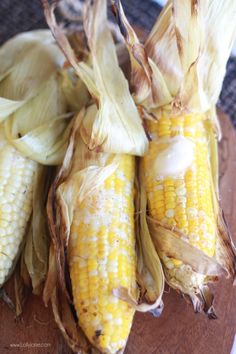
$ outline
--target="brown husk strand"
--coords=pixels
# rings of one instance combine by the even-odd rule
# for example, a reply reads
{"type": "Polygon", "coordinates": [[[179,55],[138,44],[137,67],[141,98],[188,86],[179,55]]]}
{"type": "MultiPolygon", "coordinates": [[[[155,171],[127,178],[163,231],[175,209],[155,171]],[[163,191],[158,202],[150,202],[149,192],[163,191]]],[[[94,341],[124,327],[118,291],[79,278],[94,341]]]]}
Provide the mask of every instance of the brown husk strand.
{"type": "MultiPolygon", "coordinates": [[[[217,281],[218,277],[222,275],[235,277],[236,253],[234,245],[219,205],[217,134],[220,138],[220,127],[215,107],[220,92],[226,65],[236,34],[236,3],[230,0],[222,1],[196,0],[198,1],[184,0],[168,1],[144,45],[140,43],[137,36],[127,20],[119,0],[114,0],[114,12],[123,35],[131,58],[132,72],[131,78],[135,100],[145,118],[156,120],[163,115],[170,116],[199,113],[206,117],[204,122],[209,144],[209,157],[211,164],[212,177],[211,186],[212,198],[217,225],[216,238],[216,249],[214,257],[210,258],[200,251],[186,243],[178,232],[160,224],[148,217],[148,224],[151,235],[161,261],[166,257],[172,257],[183,261],[185,269],[185,275],[191,277],[197,274],[203,277],[197,289],[192,288],[186,278],[181,281],[173,278],[164,265],[164,271],[167,283],[179,291],[190,296],[196,312],[205,311],[209,318],[216,318],[213,306],[213,297],[206,283],[217,281]]],[[[140,184],[144,183],[141,162],[140,169],[140,184]]],[[[141,215],[146,213],[146,201],[141,215]]]]}

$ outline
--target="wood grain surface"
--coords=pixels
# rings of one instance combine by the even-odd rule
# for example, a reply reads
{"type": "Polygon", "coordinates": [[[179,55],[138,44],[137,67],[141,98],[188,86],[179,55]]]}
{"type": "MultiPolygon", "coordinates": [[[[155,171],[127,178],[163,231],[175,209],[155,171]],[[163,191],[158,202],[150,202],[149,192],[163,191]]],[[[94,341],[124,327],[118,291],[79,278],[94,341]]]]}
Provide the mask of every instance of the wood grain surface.
{"type": "MultiPolygon", "coordinates": [[[[167,288],[164,297],[165,307],[161,318],[155,318],[148,314],[136,314],[133,326],[125,354],[230,354],[236,329],[236,290],[232,286],[231,282],[221,279],[215,288],[215,306],[218,316],[218,320],[209,320],[203,314],[194,314],[191,306],[174,291],[167,288]]],[[[54,322],[50,308],[45,308],[40,300],[34,296],[30,296],[25,306],[23,315],[20,321],[15,321],[13,312],[4,304],[0,302],[0,354],[14,354],[19,352],[37,354],[67,354],[71,353],[64,342],[54,322]]],[[[236,162],[236,137],[235,132],[228,117],[220,113],[223,133],[223,137],[220,147],[220,177],[221,203],[233,237],[236,242],[236,184],[235,180],[236,162]]],[[[11,293],[13,285],[11,279],[6,286],[11,293]]]]}

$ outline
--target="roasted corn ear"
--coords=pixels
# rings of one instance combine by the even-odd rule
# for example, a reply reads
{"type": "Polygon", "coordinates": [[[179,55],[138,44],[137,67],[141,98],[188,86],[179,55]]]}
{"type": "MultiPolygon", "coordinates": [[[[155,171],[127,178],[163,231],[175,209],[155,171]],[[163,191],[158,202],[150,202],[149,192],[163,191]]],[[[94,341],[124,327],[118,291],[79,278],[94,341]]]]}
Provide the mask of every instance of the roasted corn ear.
{"type": "Polygon", "coordinates": [[[146,119],[146,127],[151,140],[148,154],[140,160],[140,184],[146,201],[143,205],[143,215],[147,207],[147,221],[141,215],[141,222],[147,222],[157,251],[161,259],[167,282],[173,287],[191,296],[195,311],[206,311],[211,319],[216,317],[212,304],[213,298],[207,286],[208,282],[217,280],[219,275],[235,275],[235,249],[226,226],[218,202],[218,172],[217,133],[220,137],[219,123],[214,108],[220,92],[226,64],[236,32],[236,26],[233,20],[236,10],[236,4],[230,1],[202,1],[194,2],[187,0],[183,1],[169,1],[163,10],[146,41],[145,45],[141,46],[135,33],[125,17],[120,1],[115,1],[116,14],[131,57],[133,86],[135,100],[146,119]]]}
{"type": "MultiPolygon", "coordinates": [[[[66,149],[68,119],[65,115],[67,106],[61,87],[61,82],[59,72],[65,60],[63,55],[56,45],[50,31],[44,30],[25,33],[19,35],[10,40],[0,48],[0,118],[1,122],[0,129],[0,182],[1,198],[0,215],[1,219],[0,286],[2,286],[13,270],[21,249],[25,248],[25,236],[29,229],[33,229],[34,234],[32,252],[25,257],[25,261],[28,265],[33,253],[45,264],[37,280],[37,284],[44,280],[46,271],[48,252],[42,238],[43,237],[39,232],[38,217],[31,218],[35,196],[38,188],[37,182],[39,174],[44,173],[41,165],[54,165],[61,162],[66,149]]],[[[34,284],[36,269],[31,270],[30,275],[34,284]]],[[[38,199],[44,196],[46,191],[42,190],[38,199]]],[[[39,216],[39,209],[34,212],[39,216]]]]}
{"type": "Polygon", "coordinates": [[[138,110],[129,91],[128,83],[119,67],[115,46],[107,23],[106,0],[86,1],[85,5],[84,26],[87,37],[91,64],[76,61],[75,56],[62,32],[58,28],[51,8],[45,3],[46,17],[56,38],[79,77],[86,85],[92,97],[90,104],[81,111],[75,121],[74,129],[63,165],[51,189],[48,202],[48,214],[52,238],[50,264],[44,295],[45,302],[51,299],[56,320],[70,346],[75,350],[89,351],[90,343],[102,353],[118,353],[124,350],[130,331],[135,310],[144,311],[155,309],[160,305],[163,288],[163,276],[158,256],[154,259],[155,269],[153,273],[151,267],[146,266],[142,253],[136,256],[135,230],[137,226],[135,215],[135,179],[136,167],[134,154],[143,155],[147,150],[148,142],[138,110]],[[68,263],[72,292],[72,297],[80,329],[69,331],[65,316],[59,316],[58,303],[63,296],[61,288],[66,295],[70,292],[66,283],[66,275],[65,268],[68,263]],[[136,285],[142,277],[140,288],[136,285]],[[65,258],[64,251],[68,246],[67,255],[65,258]],[[59,275],[54,276],[57,268],[59,275]],[[57,256],[60,260],[56,266],[57,256]]]}

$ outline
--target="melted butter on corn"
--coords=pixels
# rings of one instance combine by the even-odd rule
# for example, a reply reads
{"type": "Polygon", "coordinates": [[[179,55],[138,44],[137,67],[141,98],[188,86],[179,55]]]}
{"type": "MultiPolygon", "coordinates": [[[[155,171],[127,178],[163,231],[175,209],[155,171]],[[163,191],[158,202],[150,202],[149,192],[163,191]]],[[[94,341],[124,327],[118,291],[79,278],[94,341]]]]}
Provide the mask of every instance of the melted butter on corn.
{"type": "Polygon", "coordinates": [[[169,144],[164,149],[160,151],[156,158],[154,165],[155,176],[159,176],[162,178],[166,176],[175,176],[186,171],[188,167],[192,164],[194,156],[194,149],[195,147],[192,141],[187,138],[183,136],[178,136],[169,140],[169,144]]]}

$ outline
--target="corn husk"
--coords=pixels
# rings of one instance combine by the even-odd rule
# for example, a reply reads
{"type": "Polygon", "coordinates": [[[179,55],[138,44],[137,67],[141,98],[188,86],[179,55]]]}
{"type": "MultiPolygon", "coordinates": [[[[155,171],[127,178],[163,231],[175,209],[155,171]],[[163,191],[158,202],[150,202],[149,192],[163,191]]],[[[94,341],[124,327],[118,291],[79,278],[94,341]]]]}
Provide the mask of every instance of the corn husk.
{"type": "Polygon", "coordinates": [[[48,267],[49,245],[49,239],[46,214],[46,202],[51,178],[52,178],[52,170],[44,167],[45,166],[40,166],[35,177],[35,184],[33,192],[33,211],[31,224],[27,233],[24,251],[22,258],[30,276],[33,293],[39,295],[42,291],[42,287],[46,277],[48,267]]]}
{"type": "Polygon", "coordinates": [[[71,115],[66,113],[66,102],[59,87],[56,74],[55,74],[45,83],[39,91],[36,97],[35,96],[4,121],[5,134],[9,142],[25,156],[42,164],[49,165],[57,165],[62,161],[66,148],[69,129],[66,129],[68,125],[71,115]]]}
{"type": "Polygon", "coordinates": [[[142,180],[142,176],[140,175],[136,182],[137,188],[136,208],[139,212],[137,219],[137,225],[136,229],[138,246],[137,247],[138,266],[137,271],[137,276],[138,282],[140,286],[141,292],[146,300],[147,303],[152,303],[156,305],[145,309],[150,311],[154,316],[158,317],[161,315],[164,305],[162,301],[162,297],[164,290],[164,275],[160,259],[157,253],[156,253],[147,222],[146,215],[147,201],[145,189],[143,188],[144,184],[139,182],[142,180]]]}
{"type": "MultiPolygon", "coordinates": [[[[192,2],[188,0],[174,1],[169,0],[143,46],[140,43],[124,14],[120,1],[115,1],[120,27],[125,37],[131,57],[133,72],[132,78],[135,89],[135,100],[145,108],[149,114],[159,115],[164,110],[170,111],[171,114],[198,113],[210,111],[217,101],[221,88],[228,58],[233,44],[236,31],[235,17],[236,13],[236,3],[229,0],[225,1],[204,1],[192,2]]],[[[210,118],[216,117],[212,113],[210,118]]]]}
{"type": "MultiPolygon", "coordinates": [[[[215,107],[220,91],[225,71],[226,64],[236,33],[236,24],[234,20],[236,13],[236,3],[231,1],[168,1],[144,45],[141,45],[134,31],[126,18],[119,0],[115,1],[117,18],[131,57],[132,73],[132,80],[135,100],[142,110],[145,117],[151,119],[158,119],[162,114],[176,116],[181,114],[200,113],[206,117],[204,124],[209,142],[209,153],[207,157],[210,161],[212,173],[211,190],[216,218],[216,249],[214,257],[210,258],[200,251],[192,247],[183,240],[176,230],[172,230],[148,218],[149,229],[154,243],[163,264],[166,281],[173,287],[189,295],[197,312],[204,310],[210,318],[217,318],[212,305],[213,296],[207,286],[208,282],[217,280],[220,275],[235,276],[236,252],[219,205],[217,133],[220,138],[220,129],[215,107]],[[166,256],[181,260],[185,268],[181,278],[176,279],[165,267],[166,256]],[[200,275],[197,289],[192,286],[191,278],[200,275]]],[[[143,166],[141,162],[140,168],[142,185],[143,166]]],[[[145,207],[143,213],[147,212],[145,207]]]]}
{"type": "Polygon", "coordinates": [[[89,93],[86,87],[82,81],[80,80],[71,67],[67,68],[66,68],[61,71],[62,83],[62,88],[67,104],[67,105],[69,112],[77,112],[89,101],[90,97],[89,93]]]}
{"type": "Polygon", "coordinates": [[[44,30],[25,33],[19,35],[10,40],[0,48],[0,56],[1,66],[0,73],[1,77],[0,84],[0,116],[2,121],[4,120],[4,126],[6,137],[23,155],[43,164],[56,164],[61,163],[66,146],[66,134],[59,141],[59,137],[65,129],[68,124],[68,120],[65,114],[67,107],[66,101],[60,85],[60,80],[59,71],[65,60],[63,55],[56,45],[53,38],[48,30],[44,30]]]}
{"type": "Polygon", "coordinates": [[[56,45],[53,38],[48,30],[39,30],[20,34],[11,39],[0,48],[0,60],[1,64],[0,73],[0,120],[2,121],[18,108],[25,104],[28,100],[37,95],[39,89],[51,75],[56,72],[57,68],[63,65],[64,59],[63,55],[56,45]]]}
{"type": "Polygon", "coordinates": [[[87,0],[84,13],[84,27],[91,55],[91,66],[83,62],[78,61],[70,45],[62,31],[56,22],[54,14],[55,4],[50,7],[47,1],[44,1],[45,14],[48,24],[51,29],[53,34],[68,60],[79,76],[84,82],[98,107],[95,121],[91,124],[90,118],[84,120],[81,128],[83,131],[83,138],[88,145],[90,149],[98,148],[102,151],[116,153],[129,153],[143,156],[149,144],[142,126],[142,122],[129,90],[128,83],[119,67],[117,58],[115,45],[107,23],[106,4],[106,0],[99,0],[94,3],[87,0]]]}

